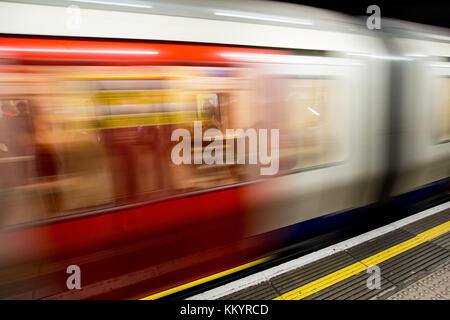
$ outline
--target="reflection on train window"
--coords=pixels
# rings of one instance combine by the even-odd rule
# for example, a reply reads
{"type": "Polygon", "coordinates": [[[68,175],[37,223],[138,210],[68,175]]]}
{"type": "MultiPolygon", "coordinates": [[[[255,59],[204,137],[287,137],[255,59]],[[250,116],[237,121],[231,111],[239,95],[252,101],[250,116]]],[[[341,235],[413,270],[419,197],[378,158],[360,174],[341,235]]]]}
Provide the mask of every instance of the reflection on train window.
{"type": "Polygon", "coordinates": [[[237,141],[242,133],[226,134],[226,129],[280,129],[280,172],[339,160],[345,150],[342,135],[344,111],[338,92],[339,81],[327,79],[290,79],[265,76],[252,67],[229,68],[182,66],[105,67],[97,66],[71,67],[67,66],[16,66],[29,81],[21,85],[12,85],[12,74],[0,73],[0,95],[1,105],[0,122],[0,205],[5,209],[0,217],[0,225],[8,225],[112,207],[120,205],[155,200],[182,193],[261,179],[259,164],[247,164],[251,151],[247,144],[245,152],[246,164],[226,163],[225,158],[228,150],[237,158],[237,141]],[[195,151],[203,152],[210,141],[194,141],[194,121],[200,121],[204,132],[208,129],[218,130],[214,138],[222,145],[223,163],[175,165],[171,160],[171,151],[176,142],[171,142],[171,133],[178,128],[185,128],[191,135],[191,160],[195,151]],[[233,149],[228,145],[232,139],[234,143],[233,149]]]}
{"type": "Polygon", "coordinates": [[[450,77],[444,77],[436,79],[437,89],[437,95],[436,93],[437,101],[436,115],[437,127],[437,142],[446,142],[450,141],[450,77]]]}
{"type": "MultiPolygon", "coordinates": [[[[175,142],[171,142],[171,133],[178,128],[185,128],[193,134],[193,122],[202,121],[203,131],[214,128],[224,132],[228,128],[249,128],[255,126],[256,106],[248,84],[253,81],[247,69],[200,67],[99,67],[15,66],[15,70],[21,71],[20,77],[29,81],[16,85],[14,74],[0,73],[0,123],[0,204],[4,210],[0,217],[0,226],[9,225],[138,202],[153,200],[180,193],[247,181],[256,176],[257,169],[242,165],[174,165],[169,157],[175,142]]],[[[225,155],[226,141],[237,137],[218,136],[223,142],[225,155]]],[[[208,143],[201,143],[202,152],[208,143]]]]}
{"type": "Polygon", "coordinates": [[[213,93],[209,93],[205,94],[197,94],[197,108],[199,114],[206,114],[211,122],[215,124],[218,129],[220,129],[221,125],[220,111],[218,103],[218,99],[217,94],[213,93]]]}
{"type": "Polygon", "coordinates": [[[281,150],[280,157],[290,158],[295,164],[293,168],[302,168],[330,163],[342,160],[345,156],[345,146],[343,133],[345,118],[345,111],[341,100],[339,87],[340,83],[338,79],[320,79],[296,78],[288,81],[286,96],[285,100],[287,110],[285,123],[289,138],[289,144],[281,150]]]}
{"type": "Polygon", "coordinates": [[[34,211],[37,210],[42,202],[36,188],[32,188],[36,177],[34,162],[36,149],[33,123],[31,118],[29,100],[21,98],[6,98],[3,94],[0,103],[0,203],[1,208],[0,221],[0,225],[12,224],[35,219],[34,211]]]}

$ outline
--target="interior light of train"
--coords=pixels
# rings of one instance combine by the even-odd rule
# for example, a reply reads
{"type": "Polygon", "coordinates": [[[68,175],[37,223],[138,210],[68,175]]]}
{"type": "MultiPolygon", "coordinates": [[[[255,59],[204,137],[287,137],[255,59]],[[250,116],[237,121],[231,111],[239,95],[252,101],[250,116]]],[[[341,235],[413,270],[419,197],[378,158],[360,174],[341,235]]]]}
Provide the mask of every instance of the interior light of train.
{"type": "Polygon", "coordinates": [[[442,63],[438,64],[434,63],[435,64],[430,64],[430,66],[435,67],[446,68],[450,68],[450,64],[446,63],[448,64],[442,63]]]}
{"type": "Polygon", "coordinates": [[[430,38],[440,40],[446,41],[450,41],[450,37],[448,36],[439,35],[435,34],[431,34],[419,32],[417,34],[421,35],[421,36],[430,38]]]}
{"type": "Polygon", "coordinates": [[[159,53],[156,51],[141,51],[119,50],[89,50],[67,49],[58,49],[36,48],[5,48],[0,47],[0,51],[26,52],[44,52],[67,53],[73,53],[104,54],[116,54],[147,55],[156,55],[159,53]]]}
{"type": "Polygon", "coordinates": [[[71,0],[69,1],[82,3],[97,4],[103,4],[108,5],[123,6],[130,7],[145,8],[149,9],[153,7],[150,5],[141,4],[131,3],[122,3],[105,1],[89,0],[71,0]]]}
{"type": "Polygon", "coordinates": [[[398,60],[411,61],[412,59],[412,58],[396,56],[392,56],[376,55],[372,54],[354,53],[347,53],[347,55],[353,56],[357,56],[373,58],[377,59],[388,60],[398,60]]]}
{"type": "Polygon", "coordinates": [[[220,53],[221,57],[228,58],[232,60],[250,61],[255,62],[278,63],[300,64],[337,65],[360,65],[360,63],[337,58],[306,56],[285,55],[271,54],[260,54],[238,53],[220,53]]]}
{"type": "Polygon", "coordinates": [[[289,63],[289,62],[292,58],[293,57],[280,55],[258,54],[234,53],[221,53],[220,56],[226,58],[249,61],[260,62],[270,62],[289,63]]]}
{"type": "Polygon", "coordinates": [[[237,12],[221,11],[215,11],[213,15],[232,17],[248,19],[267,21],[276,22],[288,23],[292,24],[307,25],[312,25],[314,24],[310,21],[305,20],[288,18],[278,17],[263,15],[257,15],[237,12]]]}
{"type": "Polygon", "coordinates": [[[313,109],[314,108],[308,107],[308,110],[312,112],[314,114],[318,116],[320,116],[320,113],[313,109]]]}
{"type": "Polygon", "coordinates": [[[428,55],[415,53],[411,53],[409,54],[405,54],[405,56],[419,58],[428,57],[428,55]]]}

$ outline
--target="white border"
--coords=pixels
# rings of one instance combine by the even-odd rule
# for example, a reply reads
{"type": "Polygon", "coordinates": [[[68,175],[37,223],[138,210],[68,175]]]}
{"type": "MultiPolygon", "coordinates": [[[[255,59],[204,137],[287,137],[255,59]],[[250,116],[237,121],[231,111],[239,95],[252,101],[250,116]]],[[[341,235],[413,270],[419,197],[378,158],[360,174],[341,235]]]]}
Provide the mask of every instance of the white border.
{"type": "Polygon", "coordinates": [[[338,252],[342,251],[370,240],[411,223],[450,208],[450,201],[408,217],[360,235],[328,247],[265,270],[237,280],[224,285],[187,298],[186,300],[214,300],[268,280],[276,276],[298,268],[305,265],[338,252]]]}

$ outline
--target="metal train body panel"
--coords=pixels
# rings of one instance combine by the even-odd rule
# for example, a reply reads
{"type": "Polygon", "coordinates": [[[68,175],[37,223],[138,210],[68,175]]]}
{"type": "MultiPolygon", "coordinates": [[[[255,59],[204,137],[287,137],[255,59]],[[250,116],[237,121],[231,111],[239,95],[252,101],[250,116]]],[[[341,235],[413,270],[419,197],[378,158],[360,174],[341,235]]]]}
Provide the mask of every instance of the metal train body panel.
{"type": "Polygon", "coordinates": [[[400,135],[399,176],[393,194],[400,194],[438,180],[448,178],[449,174],[449,148],[447,136],[440,122],[445,121],[449,116],[443,112],[442,107],[448,97],[447,80],[449,76],[450,65],[448,59],[450,52],[450,43],[446,42],[433,42],[428,40],[412,39],[418,36],[420,30],[415,30],[412,25],[411,38],[400,37],[395,39],[396,45],[407,60],[402,65],[402,77],[403,81],[400,93],[402,97],[401,112],[400,135]]]}

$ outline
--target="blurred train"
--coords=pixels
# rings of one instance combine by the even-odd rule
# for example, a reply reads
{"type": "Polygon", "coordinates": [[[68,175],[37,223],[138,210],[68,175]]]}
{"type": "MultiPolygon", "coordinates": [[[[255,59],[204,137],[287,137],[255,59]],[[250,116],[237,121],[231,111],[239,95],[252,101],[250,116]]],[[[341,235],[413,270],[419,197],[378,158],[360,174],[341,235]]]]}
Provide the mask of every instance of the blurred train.
{"type": "MultiPolygon", "coordinates": [[[[0,297],[6,299],[70,299],[143,297],[267,256],[286,246],[361,223],[377,204],[388,202],[404,206],[437,195],[448,194],[450,154],[450,35],[448,30],[382,19],[382,30],[367,30],[364,21],[324,10],[289,4],[253,1],[194,1],[158,2],[124,1],[22,1],[0,2],[0,297]],[[194,121],[202,121],[204,128],[230,129],[279,128],[279,173],[274,176],[260,176],[260,164],[208,164],[175,165],[170,158],[172,148],[171,133],[179,127],[192,132],[194,121]],[[75,264],[82,269],[81,291],[66,288],[67,266],[75,264]]],[[[192,141],[193,151],[206,146],[192,141]]],[[[220,136],[226,149],[226,140],[243,138],[220,136]]]]}

